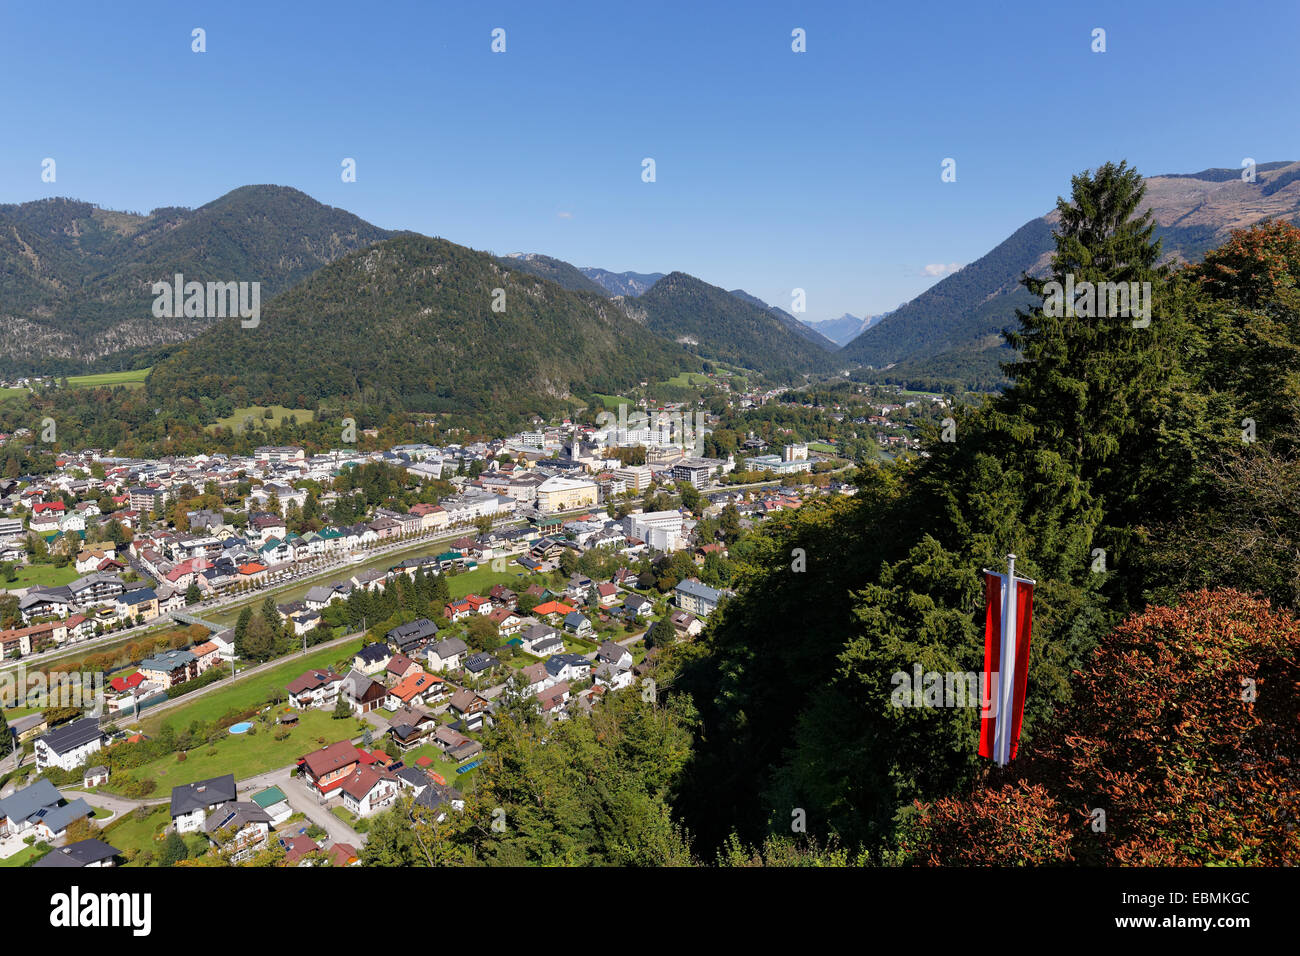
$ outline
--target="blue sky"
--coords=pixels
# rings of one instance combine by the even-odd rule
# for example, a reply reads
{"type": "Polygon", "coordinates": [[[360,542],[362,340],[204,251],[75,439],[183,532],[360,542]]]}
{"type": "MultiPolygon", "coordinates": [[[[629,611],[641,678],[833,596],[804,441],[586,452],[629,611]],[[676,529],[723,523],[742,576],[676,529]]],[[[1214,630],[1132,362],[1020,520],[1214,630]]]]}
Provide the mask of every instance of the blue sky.
{"type": "Polygon", "coordinates": [[[175,2],[122,3],[8,4],[0,14],[0,203],[64,194],[119,210],[202,204],[241,184],[288,184],[384,227],[412,229],[497,253],[533,251],[612,270],[685,271],[789,309],[792,288],[806,290],[808,319],[886,311],[937,281],[925,268],[968,263],[1052,205],[1074,172],[1125,157],[1147,175],[1300,158],[1300,74],[1295,70],[1300,4],[1237,8],[1217,3],[648,3],[543,4],[175,2]],[[206,29],[207,53],[190,51],[194,27],[206,29]],[[43,158],[57,160],[57,182],[40,181],[43,158]],[[957,182],[941,183],[941,161],[956,159],[957,182]],[[506,30],[506,53],[491,53],[491,30],[506,30]],[[340,181],[345,156],[357,161],[357,182],[340,181]],[[791,52],[794,28],[806,30],[807,53],[791,52]],[[1095,27],[1106,29],[1106,53],[1090,51],[1095,27]],[[641,182],[644,157],[656,160],[656,182],[641,182]]]}

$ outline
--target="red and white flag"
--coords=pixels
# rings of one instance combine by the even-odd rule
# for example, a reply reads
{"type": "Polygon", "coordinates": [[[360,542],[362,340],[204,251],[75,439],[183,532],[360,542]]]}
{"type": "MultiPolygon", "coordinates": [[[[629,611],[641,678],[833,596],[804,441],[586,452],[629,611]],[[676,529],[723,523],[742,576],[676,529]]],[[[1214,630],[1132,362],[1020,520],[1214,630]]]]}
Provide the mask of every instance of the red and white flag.
{"type": "Polygon", "coordinates": [[[1004,765],[1016,756],[1025,702],[1032,622],[1033,580],[1016,577],[1014,571],[1015,555],[1008,555],[1008,569],[1006,575],[986,570],[986,647],[983,673],[984,681],[985,708],[982,713],[979,754],[1004,765]]]}

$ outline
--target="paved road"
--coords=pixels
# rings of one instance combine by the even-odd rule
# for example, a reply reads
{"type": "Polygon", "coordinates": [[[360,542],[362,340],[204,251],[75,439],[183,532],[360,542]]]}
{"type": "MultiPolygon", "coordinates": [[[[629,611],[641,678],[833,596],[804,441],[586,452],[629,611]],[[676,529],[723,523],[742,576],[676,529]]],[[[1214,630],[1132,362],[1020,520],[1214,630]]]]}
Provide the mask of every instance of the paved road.
{"type": "MultiPolygon", "coordinates": [[[[237,792],[241,799],[250,799],[251,795],[272,786],[278,786],[285,794],[292,809],[305,815],[308,820],[321,826],[327,831],[329,842],[346,842],[359,849],[366,842],[366,835],[358,833],[316,801],[298,780],[295,773],[296,765],[290,765],[237,781],[237,792]]],[[[108,810],[116,816],[132,812],[139,807],[153,807],[170,804],[170,795],[137,800],[100,792],[89,792],[66,786],[59,791],[69,800],[81,798],[93,807],[108,810]]]]}
{"type": "MultiPolygon", "coordinates": [[[[299,573],[274,581],[270,586],[239,594],[227,594],[186,607],[186,611],[201,617],[212,612],[246,604],[253,607],[267,597],[316,579],[325,579],[349,569],[387,555],[421,550],[477,531],[471,525],[451,531],[442,531],[359,552],[362,556],[355,562],[344,556],[327,558],[327,563],[311,562],[298,569],[299,573]]],[[[70,654],[93,651],[98,647],[131,639],[157,629],[160,623],[156,620],[140,626],[118,630],[104,636],[83,641],[64,644],[45,652],[14,660],[0,661],[0,671],[21,665],[31,666],[47,659],[57,659],[70,654]]],[[[517,518],[497,523],[496,527],[524,523],[517,518]]],[[[141,570],[141,574],[151,578],[147,571],[141,570]]]]}
{"type": "MultiPolygon", "coordinates": [[[[363,636],[365,632],[355,632],[326,642],[311,646],[305,651],[299,650],[292,653],[246,669],[239,670],[233,678],[224,678],[195,691],[148,708],[141,713],[139,720],[151,719],[155,715],[181,705],[195,701],[210,693],[229,688],[234,684],[256,676],[286,662],[355,640],[363,636]]],[[[130,710],[123,710],[117,714],[104,716],[101,721],[109,723],[132,724],[138,722],[130,710]]]]}
{"type": "Polygon", "coordinates": [[[294,811],[303,813],[309,821],[318,825],[326,830],[328,837],[324,844],[343,842],[359,849],[366,843],[366,835],[358,833],[342,820],[317,802],[316,798],[307,791],[294,772],[294,767],[285,767],[239,783],[241,791],[247,785],[250,792],[255,792],[270,786],[278,786],[285,794],[290,806],[294,811]]]}

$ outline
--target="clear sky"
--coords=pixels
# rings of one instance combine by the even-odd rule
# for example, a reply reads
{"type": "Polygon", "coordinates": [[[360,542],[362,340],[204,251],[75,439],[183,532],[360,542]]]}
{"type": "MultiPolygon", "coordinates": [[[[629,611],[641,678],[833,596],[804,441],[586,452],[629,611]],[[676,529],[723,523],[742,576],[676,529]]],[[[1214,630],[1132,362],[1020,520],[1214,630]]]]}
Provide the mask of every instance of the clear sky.
{"type": "Polygon", "coordinates": [[[88,2],[47,5],[10,1],[0,12],[0,203],[66,195],[118,210],[201,205],[244,183],[284,183],[387,228],[407,228],[498,253],[539,251],[580,265],[646,272],[682,270],[790,309],[793,288],[806,290],[808,319],[887,311],[931,285],[943,268],[977,259],[1026,221],[1049,210],[1074,172],[1125,157],[1147,175],[1300,158],[1300,3],[1247,6],[1207,2],[973,3],[634,3],[270,2],[88,2]],[[56,159],[57,182],[41,182],[41,161],[56,159]],[[357,182],[341,182],[341,161],[356,159],[357,182]],[[1106,29],[1106,53],[1091,52],[1093,28],[1106,29]],[[192,52],[191,30],[205,29],[207,53],[192,52]],[[956,183],[941,182],[943,159],[956,159],[956,183]],[[791,51],[793,29],[806,30],[806,53],[791,51]],[[505,29],[506,52],[491,52],[493,29],[505,29]],[[655,159],[656,182],[642,182],[642,159],[655,159]]]}

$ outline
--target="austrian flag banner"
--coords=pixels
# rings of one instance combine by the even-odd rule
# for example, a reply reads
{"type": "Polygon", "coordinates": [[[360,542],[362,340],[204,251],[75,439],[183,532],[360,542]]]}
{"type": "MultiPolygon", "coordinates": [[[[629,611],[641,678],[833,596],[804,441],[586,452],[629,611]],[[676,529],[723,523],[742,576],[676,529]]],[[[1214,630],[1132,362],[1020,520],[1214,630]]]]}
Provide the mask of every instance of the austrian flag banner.
{"type": "Polygon", "coordinates": [[[979,754],[1004,765],[1016,757],[1026,694],[1032,615],[1033,580],[1016,577],[1014,571],[1015,555],[1008,555],[1007,574],[986,570],[986,645],[983,675],[984,679],[985,709],[982,713],[979,754]]]}

